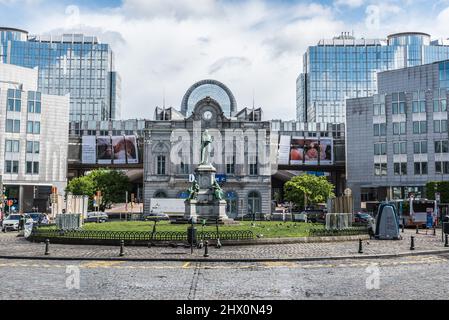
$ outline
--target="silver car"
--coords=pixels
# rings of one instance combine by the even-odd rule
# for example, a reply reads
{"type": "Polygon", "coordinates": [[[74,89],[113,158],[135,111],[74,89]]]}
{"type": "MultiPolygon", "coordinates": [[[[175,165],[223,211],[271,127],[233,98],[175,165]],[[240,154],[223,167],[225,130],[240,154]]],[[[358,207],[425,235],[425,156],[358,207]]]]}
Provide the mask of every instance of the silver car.
{"type": "MultiPolygon", "coordinates": [[[[2,225],[2,231],[5,232],[11,230],[15,231],[19,230],[19,226],[20,220],[23,216],[19,214],[10,214],[8,217],[3,220],[2,225]]],[[[30,222],[33,220],[30,216],[26,215],[25,216],[25,223],[30,222]]]]}
{"type": "Polygon", "coordinates": [[[103,223],[108,221],[108,216],[106,213],[102,212],[88,212],[87,214],[87,218],[83,220],[85,221],[83,222],[92,222],[103,223]]]}

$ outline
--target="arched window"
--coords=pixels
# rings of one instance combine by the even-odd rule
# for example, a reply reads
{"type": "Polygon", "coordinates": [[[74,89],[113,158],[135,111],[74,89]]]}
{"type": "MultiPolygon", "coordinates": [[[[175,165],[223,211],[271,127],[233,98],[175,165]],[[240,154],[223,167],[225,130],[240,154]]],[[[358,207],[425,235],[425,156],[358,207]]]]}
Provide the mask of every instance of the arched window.
{"type": "Polygon", "coordinates": [[[157,175],[165,175],[166,173],[166,159],[165,155],[160,155],[158,156],[157,157],[157,175]]]}
{"type": "Polygon", "coordinates": [[[253,191],[248,194],[248,213],[251,214],[255,214],[257,219],[261,214],[261,197],[259,193],[255,191],[253,191]]]}

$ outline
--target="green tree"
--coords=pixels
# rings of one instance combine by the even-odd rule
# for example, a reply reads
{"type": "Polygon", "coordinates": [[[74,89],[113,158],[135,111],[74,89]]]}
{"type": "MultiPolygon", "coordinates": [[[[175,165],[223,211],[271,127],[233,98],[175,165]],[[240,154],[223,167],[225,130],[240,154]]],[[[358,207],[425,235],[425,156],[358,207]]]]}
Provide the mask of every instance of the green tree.
{"type": "Polygon", "coordinates": [[[435,193],[438,192],[440,193],[441,203],[449,203],[449,181],[435,181],[433,182],[428,182],[426,185],[426,198],[430,199],[431,200],[435,200],[435,193]]]}
{"type": "Polygon", "coordinates": [[[333,196],[334,185],[327,181],[326,177],[318,177],[314,175],[303,174],[294,177],[284,185],[284,198],[288,201],[290,201],[300,208],[304,208],[307,201],[307,205],[311,205],[325,202],[328,198],[333,196]]]}
{"type": "Polygon", "coordinates": [[[90,207],[92,207],[93,198],[97,191],[101,191],[102,198],[98,208],[103,212],[106,208],[106,207],[114,203],[118,203],[125,202],[125,195],[126,191],[130,191],[130,186],[129,179],[122,171],[103,169],[98,169],[89,173],[88,175],[71,180],[66,189],[66,192],[70,192],[75,195],[87,195],[90,199],[90,207]]]}
{"type": "Polygon", "coordinates": [[[72,179],[69,183],[65,191],[71,193],[74,195],[86,195],[90,197],[94,196],[95,190],[95,186],[92,180],[89,176],[83,176],[72,179]]]}

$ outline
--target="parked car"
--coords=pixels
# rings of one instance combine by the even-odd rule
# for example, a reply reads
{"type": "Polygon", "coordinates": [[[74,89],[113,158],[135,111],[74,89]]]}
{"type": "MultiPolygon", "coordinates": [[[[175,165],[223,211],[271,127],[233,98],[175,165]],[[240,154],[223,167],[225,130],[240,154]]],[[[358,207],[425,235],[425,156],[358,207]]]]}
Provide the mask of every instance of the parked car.
{"type": "Polygon", "coordinates": [[[45,215],[43,213],[39,213],[33,212],[31,213],[26,213],[26,215],[30,216],[33,221],[33,223],[37,224],[48,223],[48,219],[44,219],[45,215]],[[44,221],[45,220],[47,221],[44,221]]]}
{"type": "Polygon", "coordinates": [[[293,212],[293,221],[298,222],[308,222],[306,213],[304,211],[302,212],[293,212]]]}
{"type": "Polygon", "coordinates": [[[254,214],[248,213],[243,215],[239,214],[236,219],[239,220],[247,221],[251,221],[255,219],[254,214]]]}
{"type": "Polygon", "coordinates": [[[87,214],[87,218],[83,220],[85,221],[83,222],[92,222],[103,223],[108,221],[108,219],[109,219],[107,214],[103,212],[88,212],[87,214]]]}
{"type": "Polygon", "coordinates": [[[278,208],[275,210],[270,214],[268,219],[272,221],[286,221],[291,220],[291,214],[289,214],[285,208],[278,208]]]}
{"type": "Polygon", "coordinates": [[[144,214],[143,215],[143,220],[147,221],[150,220],[170,220],[170,218],[167,214],[161,213],[146,213],[144,214]]]}
{"type": "Polygon", "coordinates": [[[324,210],[307,210],[303,212],[307,215],[307,220],[308,222],[317,223],[324,223],[326,218],[326,214],[324,210]]]}
{"type": "Polygon", "coordinates": [[[373,220],[374,218],[370,215],[367,213],[359,212],[354,215],[354,222],[357,223],[366,224],[373,220]]]}
{"type": "MultiPolygon", "coordinates": [[[[20,219],[22,218],[22,214],[11,214],[3,220],[2,225],[2,231],[5,232],[11,230],[17,231],[19,228],[20,219]]],[[[25,223],[28,223],[32,221],[32,219],[29,215],[25,215],[25,223]]]]}

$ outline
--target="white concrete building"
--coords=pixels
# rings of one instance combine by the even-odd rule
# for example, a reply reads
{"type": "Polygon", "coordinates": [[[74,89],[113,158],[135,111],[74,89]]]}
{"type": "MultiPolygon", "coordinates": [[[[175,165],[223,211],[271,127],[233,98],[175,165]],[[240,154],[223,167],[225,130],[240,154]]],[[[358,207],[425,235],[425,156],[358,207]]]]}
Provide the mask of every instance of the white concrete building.
{"type": "MultiPolygon", "coordinates": [[[[67,161],[69,117],[69,95],[61,96],[41,94],[38,90],[38,69],[32,69],[0,63],[0,174],[1,180],[6,190],[6,198],[14,201],[10,209],[25,213],[37,207],[39,211],[48,210],[49,204],[49,195],[53,186],[58,188],[58,192],[62,194],[67,182],[67,161]]],[[[7,213],[9,209],[7,205],[5,209],[7,213]]]]}

